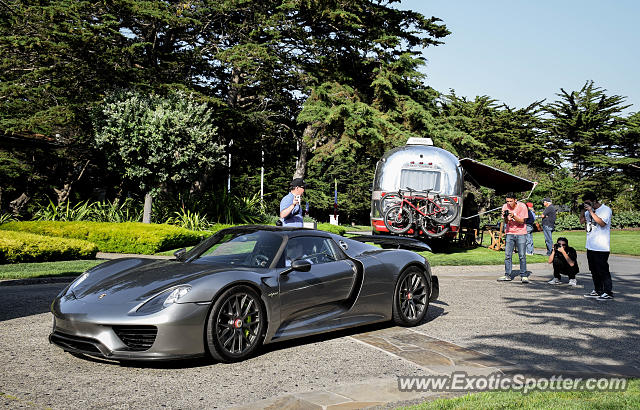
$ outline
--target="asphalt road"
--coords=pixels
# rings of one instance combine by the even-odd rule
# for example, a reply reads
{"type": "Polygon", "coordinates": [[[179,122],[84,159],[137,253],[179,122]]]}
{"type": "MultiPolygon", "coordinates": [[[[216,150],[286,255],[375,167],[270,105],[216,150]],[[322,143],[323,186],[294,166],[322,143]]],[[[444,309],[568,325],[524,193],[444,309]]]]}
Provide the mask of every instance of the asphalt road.
{"type": "Polygon", "coordinates": [[[65,284],[54,285],[8,286],[0,288],[0,308],[0,384],[0,403],[18,407],[87,408],[148,408],[152,407],[187,408],[222,408],[263,399],[289,392],[304,392],[370,378],[388,378],[398,374],[421,375],[421,369],[399,358],[387,355],[375,349],[363,348],[362,344],[348,337],[350,331],[265,346],[260,355],[244,362],[230,365],[215,363],[206,359],[177,362],[127,365],[101,360],[75,357],[48,343],[47,339],[52,320],[47,306],[65,284]]]}
{"type": "MultiPolygon", "coordinates": [[[[258,356],[239,364],[225,365],[204,359],[170,363],[126,364],[72,356],[47,342],[52,320],[48,308],[50,302],[66,284],[44,284],[40,285],[0,287],[0,403],[10,407],[93,408],[220,408],[249,403],[286,393],[316,391],[338,385],[368,380],[393,378],[398,375],[425,375],[424,368],[354,340],[350,335],[391,325],[373,326],[266,346],[258,356]]],[[[501,267],[452,267],[436,269],[441,281],[441,299],[430,306],[428,320],[418,328],[425,334],[522,365],[535,364],[559,369],[582,363],[616,366],[631,365],[640,366],[637,356],[637,342],[640,338],[640,258],[615,258],[612,263],[616,301],[600,302],[583,298],[582,293],[591,290],[589,274],[579,274],[579,283],[587,288],[570,288],[566,285],[552,286],[545,283],[551,276],[549,267],[541,264],[532,266],[532,284],[524,285],[518,282],[500,283],[494,280],[501,273],[501,267]]],[[[581,260],[581,272],[587,271],[586,261],[581,260]]]]}

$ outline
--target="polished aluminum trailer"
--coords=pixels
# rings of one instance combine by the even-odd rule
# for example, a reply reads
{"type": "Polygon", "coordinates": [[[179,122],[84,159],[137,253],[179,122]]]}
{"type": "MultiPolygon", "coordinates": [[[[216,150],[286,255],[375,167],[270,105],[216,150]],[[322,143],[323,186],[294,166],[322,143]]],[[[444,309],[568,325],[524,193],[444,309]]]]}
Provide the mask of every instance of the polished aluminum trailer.
{"type": "MultiPolygon", "coordinates": [[[[477,186],[484,186],[492,188],[499,192],[521,192],[533,189],[536,183],[484,164],[468,158],[459,159],[449,151],[434,146],[431,138],[409,138],[406,145],[395,148],[385,153],[377,163],[372,188],[371,210],[370,215],[373,234],[388,234],[389,232],[384,223],[384,196],[409,188],[421,192],[429,192],[429,196],[446,195],[454,199],[459,208],[457,216],[449,225],[446,236],[451,237],[455,236],[461,224],[465,178],[477,186]]],[[[422,237],[429,237],[417,227],[417,233],[412,229],[408,231],[407,235],[422,237]]]]}

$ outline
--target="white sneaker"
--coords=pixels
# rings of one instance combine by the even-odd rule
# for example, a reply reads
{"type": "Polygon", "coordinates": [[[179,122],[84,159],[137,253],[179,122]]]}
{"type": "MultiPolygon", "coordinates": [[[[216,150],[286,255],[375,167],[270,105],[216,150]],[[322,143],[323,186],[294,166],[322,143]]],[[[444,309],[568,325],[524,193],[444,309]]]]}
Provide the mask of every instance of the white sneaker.
{"type": "Polygon", "coordinates": [[[569,286],[575,287],[576,285],[577,287],[577,280],[575,279],[570,279],[569,282],[569,286]]]}
{"type": "Polygon", "coordinates": [[[530,283],[529,278],[526,276],[522,276],[521,279],[521,283],[526,284],[526,283],[530,283]]]}
{"type": "Polygon", "coordinates": [[[588,298],[597,298],[601,296],[594,290],[593,289],[590,293],[582,295],[585,297],[588,298]]]}
{"type": "Polygon", "coordinates": [[[561,283],[562,282],[558,279],[554,277],[554,278],[546,283],[551,284],[553,285],[561,283]]]}
{"type": "Polygon", "coordinates": [[[496,280],[499,281],[510,281],[514,280],[509,276],[505,275],[500,277],[496,280]]]}

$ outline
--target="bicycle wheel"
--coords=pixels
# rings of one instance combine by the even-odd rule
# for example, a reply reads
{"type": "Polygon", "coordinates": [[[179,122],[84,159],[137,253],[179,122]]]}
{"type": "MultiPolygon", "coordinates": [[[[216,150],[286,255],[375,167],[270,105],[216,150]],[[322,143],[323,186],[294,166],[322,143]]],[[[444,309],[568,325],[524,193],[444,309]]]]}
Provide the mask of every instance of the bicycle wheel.
{"type": "Polygon", "coordinates": [[[399,234],[407,233],[413,224],[413,216],[410,207],[398,204],[390,207],[384,212],[384,223],[390,233],[399,234]]]}
{"type": "Polygon", "coordinates": [[[388,208],[394,205],[399,205],[402,201],[402,196],[396,193],[389,193],[380,199],[379,204],[380,209],[380,214],[384,216],[384,214],[388,208]]]}
{"type": "Polygon", "coordinates": [[[432,206],[433,213],[431,217],[436,223],[443,224],[448,224],[455,220],[458,214],[458,206],[456,202],[451,197],[447,196],[439,196],[433,199],[433,208],[432,206]]]}
{"type": "Polygon", "coordinates": [[[426,218],[422,218],[421,222],[421,226],[423,233],[429,237],[433,238],[437,238],[441,237],[446,234],[449,230],[449,225],[442,225],[435,223],[432,219],[426,218]]]}

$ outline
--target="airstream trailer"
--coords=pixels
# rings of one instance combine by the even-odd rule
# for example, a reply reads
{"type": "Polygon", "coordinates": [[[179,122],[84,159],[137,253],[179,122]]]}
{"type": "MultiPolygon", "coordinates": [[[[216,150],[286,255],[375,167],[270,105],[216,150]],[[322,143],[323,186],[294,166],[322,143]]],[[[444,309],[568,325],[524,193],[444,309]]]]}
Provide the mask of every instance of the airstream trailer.
{"type": "MultiPolygon", "coordinates": [[[[396,193],[401,189],[410,188],[417,191],[428,192],[431,197],[440,194],[450,196],[457,204],[461,204],[464,186],[463,181],[463,172],[458,158],[448,151],[434,146],[430,138],[410,138],[405,146],[398,147],[389,151],[378,161],[373,183],[371,213],[371,222],[374,233],[390,233],[384,222],[384,211],[383,200],[386,195],[396,193]]],[[[449,230],[454,235],[460,225],[460,211],[457,217],[450,223],[449,230]]],[[[424,231],[413,232],[412,228],[408,233],[409,235],[425,236],[424,231]]]]}
{"type": "MultiPolygon", "coordinates": [[[[371,210],[370,215],[373,234],[390,234],[384,221],[385,204],[384,197],[408,188],[421,192],[429,192],[429,197],[440,196],[448,196],[456,203],[458,210],[456,218],[445,227],[447,237],[454,237],[459,229],[461,222],[465,177],[476,186],[484,186],[495,189],[497,193],[526,191],[534,188],[536,183],[468,158],[459,159],[449,151],[434,146],[431,138],[409,138],[406,145],[395,148],[385,153],[377,163],[372,188],[371,210]]],[[[439,236],[428,232],[424,232],[416,225],[406,234],[421,237],[439,236]]]]}

